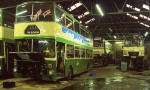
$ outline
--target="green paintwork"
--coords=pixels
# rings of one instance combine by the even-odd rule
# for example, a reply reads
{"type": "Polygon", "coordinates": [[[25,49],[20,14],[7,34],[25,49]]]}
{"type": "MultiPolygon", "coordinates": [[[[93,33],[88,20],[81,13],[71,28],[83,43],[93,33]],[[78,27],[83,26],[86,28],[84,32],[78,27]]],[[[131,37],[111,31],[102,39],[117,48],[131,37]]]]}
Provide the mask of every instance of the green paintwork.
{"type": "Polygon", "coordinates": [[[53,75],[49,75],[48,71],[46,74],[41,74],[42,76],[42,80],[49,81],[56,81],[56,61],[45,61],[46,65],[51,64],[52,64],[52,68],[47,68],[47,71],[51,70],[55,71],[53,73],[53,75]]]}
{"type": "Polygon", "coordinates": [[[55,37],[57,42],[62,42],[67,44],[81,46],[83,48],[84,48],[92,50],[92,48],[88,46],[78,44],[74,42],[66,40],[66,39],[58,37],[50,36],[37,36],[39,37],[35,36],[27,36],[23,37],[15,37],[15,39],[35,39],[48,38],[55,39],[55,37]]]}
{"type": "Polygon", "coordinates": [[[9,43],[14,43],[15,41],[11,39],[4,38],[0,38],[0,40],[2,40],[9,43]]]}
{"type": "Polygon", "coordinates": [[[64,61],[66,62],[65,67],[65,77],[67,77],[68,73],[68,71],[70,67],[71,66],[73,70],[73,75],[75,75],[79,74],[88,70],[87,66],[90,66],[92,59],[71,59],[64,61]]]}
{"type": "Polygon", "coordinates": [[[78,46],[82,46],[80,47],[88,49],[92,50],[92,48],[88,46],[78,44],[74,42],[70,41],[67,40],[59,37],[58,38],[57,36],[56,41],[61,42],[68,44],[78,46]]]}
{"type": "MultiPolygon", "coordinates": [[[[65,63],[64,76],[61,78],[64,78],[68,76],[68,72],[70,67],[71,66],[73,70],[73,75],[75,75],[79,74],[88,70],[88,66],[87,68],[88,65],[90,67],[92,63],[92,59],[69,59],[64,61],[67,63],[65,63]]],[[[56,71],[57,73],[56,68],[56,61],[45,61],[47,65],[48,64],[52,64],[52,68],[48,68],[47,70],[53,70],[53,72],[54,70],[53,75],[52,75],[47,74],[49,73],[45,74],[40,75],[42,76],[42,80],[49,81],[57,81],[56,71]]]]}
{"type": "Polygon", "coordinates": [[[14,37],[14,39],[35,39],[48,38],[55,39],[55,37],[53,36],[24,36],[20,37],[14,37]]]}

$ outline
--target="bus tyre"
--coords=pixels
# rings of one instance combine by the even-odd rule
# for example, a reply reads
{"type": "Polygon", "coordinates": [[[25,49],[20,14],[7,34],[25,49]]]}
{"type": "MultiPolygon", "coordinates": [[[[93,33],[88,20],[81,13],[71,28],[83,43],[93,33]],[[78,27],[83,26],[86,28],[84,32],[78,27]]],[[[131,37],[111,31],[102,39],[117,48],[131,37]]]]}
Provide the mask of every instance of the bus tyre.
{"type": "Polygon", "coordinates": [[[68,80],[72,80],[73,76],[73,69],[71,67],[68,72],[68,77],[67,78],[68,80]]]}

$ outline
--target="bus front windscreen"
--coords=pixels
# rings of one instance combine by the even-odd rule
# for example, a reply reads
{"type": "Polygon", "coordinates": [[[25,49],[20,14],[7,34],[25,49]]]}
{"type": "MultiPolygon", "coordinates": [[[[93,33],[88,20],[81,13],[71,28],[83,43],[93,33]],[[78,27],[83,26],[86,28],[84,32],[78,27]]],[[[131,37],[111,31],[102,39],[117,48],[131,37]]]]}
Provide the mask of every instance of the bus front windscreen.
{"type": "Polygon", "coordinates": [[[16,22],[31,22],[46,21],[52,21],[52,4],[50,3],[30,3],[26,4],[23,4],[18,6],[16,12],[16,22]]]}

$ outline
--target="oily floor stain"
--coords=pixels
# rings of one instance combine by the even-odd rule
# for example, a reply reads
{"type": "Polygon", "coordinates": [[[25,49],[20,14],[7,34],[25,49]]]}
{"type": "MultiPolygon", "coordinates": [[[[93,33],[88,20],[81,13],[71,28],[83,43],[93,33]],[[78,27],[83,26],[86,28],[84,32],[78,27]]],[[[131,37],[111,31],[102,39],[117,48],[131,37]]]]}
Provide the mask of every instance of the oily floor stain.
{"type": "Polygon", "coordinates": [[[96,79],[89,79],[81,81],[78,82],[70,86],[63,89],[60,90],[98,90],[104,87],[105,83],[105,79],[103,78],[98,78],[96,79]]]}

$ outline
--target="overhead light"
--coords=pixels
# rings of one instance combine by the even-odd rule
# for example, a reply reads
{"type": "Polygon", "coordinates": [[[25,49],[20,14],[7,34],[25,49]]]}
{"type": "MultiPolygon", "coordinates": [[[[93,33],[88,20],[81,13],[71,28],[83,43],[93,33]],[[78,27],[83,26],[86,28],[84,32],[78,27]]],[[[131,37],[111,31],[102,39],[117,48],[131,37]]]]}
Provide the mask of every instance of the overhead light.
{"type": "Polygon", "coordinates": [[[136,11],[140,12],[140,9],[131,5],[127,4],[126,3],[126,7],[136,11]]]}
{"type": "Polygon", "coordinates": [[[69,8],[68,9],[70,12],[81,6],[82,4],[83,3],[79,2],[73,5],[69,8]]]}
{"type": "Polygon", "coordinates": [[[140,12],[140,9],[136,7],[134,8],[132,9],[139,12],[140,12]]]}
{"type": "Polygon", "coordinates": [[[150,26],[142,22],[138,21],[138,23],[146,27],[150,27],[150,26]]]}
{"type": "Polygon", "coordinates": [[[89,20],[84,23],[87,24],[91,22],[95,21],[95,18],[93,18],[89,20]]]}
{"type": "Polygon", "coordinates": [[[132,8],[132,6],[128,4],[126,4],[126,7],[131,8],[132,8]]]}
{"type": "Polygon", "coordinates": [[[103,16],[105,15],[103,13],[102,10],[98,4],[96,4],[96,7],[102,17],[103,16]]]}
{"type": "Polygon", "coordinates": [[[108,28],[111,33],[112,31],[112,29],[110,28],[108,28]]]}
{"type": "Polygon", "coordinates": [[[117,38],[114,34],[114,38],[116,39],[117,38]]]}
{"type": "Polygon", "coordinates": [[[82,4],[83,3],[79,2],[75,4],[76,7],[80,7],[82,4]]]}
{"type": "Polygon", "coordinates": [[[142,18],[150,21],[150,18],[144,15],[140,14],[139,16],[142,18]]]}
{"type": "Polygon", "coordinates": [[[64,8],[59,4],[57,5],[61,8],[64,8]]]}
{"type": "Polygon", "coordinates": [[[91,13],[88,11],[78,16],[79,20],[80,19],[89,14],[91,13]]]}
{"type": "Polygon", "coordinates": [[[27,12],[27,10],[24,10],[24,11],[17,13],[16,16],[18,16],[27,12]]]}
{"type": "Polygon", "coordinates": [[[148,34],[148,33],[147,31],[145,34],[145,38],[148,34]]]}
{"type": "Polygon", "coordinates": [[[150,10],[149,6],[145,4],[143,4],[143,8],[149,10],[150,10]]]}
{"type": "Polygon", "coordinates": [[[128,13],[126,13],[126,15],[134,19],[138,19],[138,17],[130,14],[128,13]]]}

